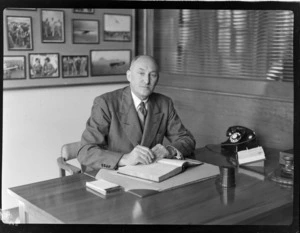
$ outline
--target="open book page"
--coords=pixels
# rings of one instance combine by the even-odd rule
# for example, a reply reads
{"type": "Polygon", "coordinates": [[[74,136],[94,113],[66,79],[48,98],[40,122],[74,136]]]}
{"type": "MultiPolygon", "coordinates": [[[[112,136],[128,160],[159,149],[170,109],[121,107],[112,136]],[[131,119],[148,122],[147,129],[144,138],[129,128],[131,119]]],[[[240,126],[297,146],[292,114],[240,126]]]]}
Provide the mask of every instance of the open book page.
{"type": "Polygon", "coordinates": [[[170,159],[161,159],[156,161],[159,163],[168,164],[180,167],[182,168],[182,171],[184,171],[187,167],[196,166],[203,164],[203,162],[197,160],[189,159],[188,158],[184,160],[170,159]]]}
{"type": "Polygon", "coordinates": [[[181,172],[182,170],[182,166],[178,166],[178,164],[174,165],[171,161],[166,162],[165,160],[163,163],[164,158],[155,163],[150,164],[146,165],[140,165],[128,166],[120,167],[118,170],[119,173],[127,175],[157,182],[160,182],[181,172]]]}
{"type": "Polygon", "coordinates": [[[167,164],[179,167],[182,167],[186,162],[185,160],[171,159],[160,159],[155,162],[157,163],[167,164]]]}

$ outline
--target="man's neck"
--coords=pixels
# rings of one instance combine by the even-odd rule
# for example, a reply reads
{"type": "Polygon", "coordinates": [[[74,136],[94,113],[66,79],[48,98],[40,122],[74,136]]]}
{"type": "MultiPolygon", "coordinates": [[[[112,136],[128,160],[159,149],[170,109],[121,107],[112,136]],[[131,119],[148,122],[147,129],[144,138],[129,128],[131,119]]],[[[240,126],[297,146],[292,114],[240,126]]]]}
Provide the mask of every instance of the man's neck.
{"type": "Polygon", "coordinates": [[[143,100],[142,100],[138,97],[131,91],[131,93],[133,100],[134,104],[136,108],[136,110],[141,101],[143,101],[145,103],[148,101],[149,97],[143,100]]]}

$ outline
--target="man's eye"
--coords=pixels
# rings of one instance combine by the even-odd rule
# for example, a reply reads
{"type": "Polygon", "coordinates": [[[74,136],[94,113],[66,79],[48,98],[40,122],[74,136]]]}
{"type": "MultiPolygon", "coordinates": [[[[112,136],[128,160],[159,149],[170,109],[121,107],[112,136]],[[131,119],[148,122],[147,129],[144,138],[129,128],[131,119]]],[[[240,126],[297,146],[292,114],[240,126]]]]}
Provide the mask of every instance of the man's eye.
{"type": "Polygon", "coordinates": [[[151,76],[150,74],[151,78],[157,78],[157,74],[151,74],[151,76]]]}
{"type": "Polygon", "coordinates": [[[143,76],[145,73],[141,72],[138,73],[143,76]]]}

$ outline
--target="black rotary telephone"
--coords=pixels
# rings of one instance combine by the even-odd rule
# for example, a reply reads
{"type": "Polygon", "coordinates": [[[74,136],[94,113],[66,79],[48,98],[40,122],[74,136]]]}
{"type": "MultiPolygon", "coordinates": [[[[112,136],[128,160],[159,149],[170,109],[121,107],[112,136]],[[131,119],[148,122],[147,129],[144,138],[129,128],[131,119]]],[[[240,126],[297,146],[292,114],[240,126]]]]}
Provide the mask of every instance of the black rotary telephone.
{"type": "Polygon", "coordinates": [[[226,142],[221,143],[221,148],[226,150],[235,152],[244,150],[254,148],[259,146],[257,140],[255,132],[252,130],[242,126],[233,126],[229,127],[225,135],[229,137],[228,138],[226,142]]]}

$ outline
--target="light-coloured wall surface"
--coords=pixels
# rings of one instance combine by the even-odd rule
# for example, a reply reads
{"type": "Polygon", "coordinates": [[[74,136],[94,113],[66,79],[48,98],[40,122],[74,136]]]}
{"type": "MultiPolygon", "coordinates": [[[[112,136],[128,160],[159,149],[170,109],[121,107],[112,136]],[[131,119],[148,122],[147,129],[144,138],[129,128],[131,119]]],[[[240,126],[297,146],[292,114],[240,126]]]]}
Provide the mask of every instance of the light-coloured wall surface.
{"type": "Polygon", "coordinates": [[[5,209],[14,207],[18,204],[15,200],[7,194],[7,188],[50,179],[57,178],[59,175],[56,159],[60,156],[60,149],[63,144],[80,140],[83,131],[87,120],[90,114],[93,101],[95,97],[103,93],[117,89],[125,86],[126,84],[110,85],[78,86],[59,88],[50,88],[19,90],[4,91],[3,96],[3,129],[2,160],[2,208],[5,209]]]}
{"type": "MultiPolygon", "coordinates": [[[[7,188],[59,177],[56,160],[60,155],[60,149],[63,144],[80,140],[83,131],[91,110],[93,99],[99,95],[125,86],[126,79],[125,75],[95,76],[91,77],[91,70],[89,66],[89,77],[79,78],[62,78],[62,71],[57,79],[29,79],[29,53],[58,53],[61,67],[61,56],[76,55],[90,55],[90,50],[114,50],[131,49],[131,56],[135,55],[134,39],[130,42],[104,41],[104,13],[133,15],[132,9],[95,9],[94,14],[80,14],[74,13],[72,8],[51,8],[51,10],[60,10],[64,12],[65,30],[65,41],[61,43],[43,43],[41,35],[41,8],[32,11],[11,9],[3,11],[3,56],[26,56],[26,80],[21,82],[27,82],[34,87],[46,85],[57,87],[7,90],[3,90],[3,120],[2,161],[2,204],[0,208],[5,209],[17,206],[17,202],[7,194],[7,188]],[[7,16],[30,17],[32,21],[33,50],[8,50],[6,34],[7,16]],[[99,44],[74,44],[72,36],[72,19],[99,20],[99,44]],[[79,85],[83,83],[95,83],[95,79],[97,83],[103,82],[103,84],[87,85],[79,85]],[[120,84],[111,84],[116,80],[120,84]],[[71,83],[78,86],[67,86],[71,83]]],[[[16,84],[21,80],[4,80],[4,88],[26,87],[16,84]]],[[[135,25],[132,19],[132,38],[135,38],[135,25]]]]}

